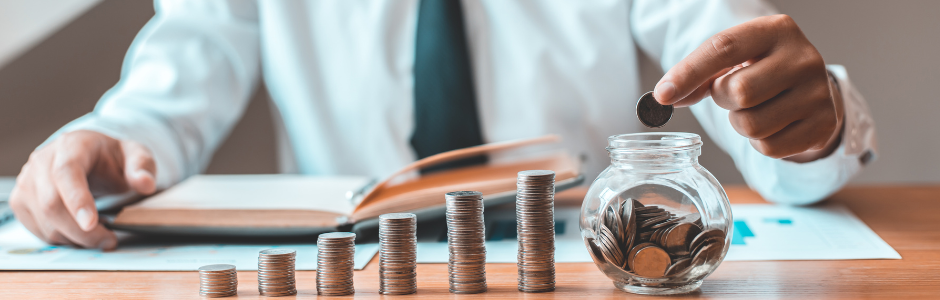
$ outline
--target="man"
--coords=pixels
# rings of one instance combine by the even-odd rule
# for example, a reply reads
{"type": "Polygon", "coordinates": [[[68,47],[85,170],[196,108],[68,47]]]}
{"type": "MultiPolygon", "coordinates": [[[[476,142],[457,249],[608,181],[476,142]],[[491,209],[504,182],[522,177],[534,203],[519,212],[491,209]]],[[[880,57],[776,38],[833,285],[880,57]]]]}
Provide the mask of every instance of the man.
{"type": "MultiPolygon", "coordinates": [[[[839,66],[829,68],[792,19],[755,0],[515,1],[494,0],[466,1],[431,0],[413,1],[157,1],[155,17],[143,28],[127,54],[120,82],[101,99],[95,111],[65,126],[32,154],[19,176],[10,202],[21,222],[36,235],[51,243],[110,249],[117,245],[115,235],[97,222],[93,193],[131,190],[148,195],[200,172],[240,115],[262,75],[284,126],[292,171],[308,174],[351,174],[385,176],[416,159],[459,147],[555,133],[562,136],[569,151],[587,156],[587,176],[595,176],[607,163],[604,140],[607,136],[641,129],[633,116],[635,101],[643,92],[638,85],[637,48],[659,61],[667,72],[654,90],[660,103],[690,106],[707,133],[734,159],[750,186],[774,202],[813,203],[839,189],[874,154],[874,130],[867,108],[839,66]]],[[[489,160],[510,159],[494,154],[489,160]]]]}

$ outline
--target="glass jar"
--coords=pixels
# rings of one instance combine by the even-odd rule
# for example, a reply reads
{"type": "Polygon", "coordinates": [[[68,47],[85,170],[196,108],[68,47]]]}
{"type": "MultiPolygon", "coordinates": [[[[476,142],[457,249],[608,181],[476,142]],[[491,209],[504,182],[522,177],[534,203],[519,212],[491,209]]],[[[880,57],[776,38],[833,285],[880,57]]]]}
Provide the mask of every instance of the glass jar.
{"type": "Polygon", "coordinates": [[[581,234],[590,253],[599,269],[609,277],[617,288],[627,292],[641,294],[678,294],[691,292],[700,287],[704,279],[716,269],[727,253],[732,225],[731,209],[726,193],[711,173],[698,163],[702,143],[699,134],[655,132],[617,135],[609,137],[607,148],[612,164],[602,172],[592,184],[582,204],[580,220],[581,234]]]}

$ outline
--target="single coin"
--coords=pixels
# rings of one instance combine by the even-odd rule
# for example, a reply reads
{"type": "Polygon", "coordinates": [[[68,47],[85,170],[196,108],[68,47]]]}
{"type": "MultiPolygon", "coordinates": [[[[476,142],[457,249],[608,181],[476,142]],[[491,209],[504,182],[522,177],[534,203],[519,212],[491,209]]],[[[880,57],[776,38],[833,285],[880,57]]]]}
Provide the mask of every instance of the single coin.
{"type": "Polygon", "coordinates": [[[211,265],[207,265],[203,266],[198,269],[199,271],[212,272],[233,271],[235,270],[235,266],[230,264],[215,264],[211,265]]]}
{"type": "Polygon", "coordinates": [[[610,206],[606,209],[607,219],[606,225],[614,236],[617,242],[624,241],[624,230],[623,225],[620,218],[620,214],[618,212],[618,206],[610,206]]]}
{"type": "Polygon", "coordinates": [[[668,214],[663,214],[659,216],[647,219],[642,221],[639,225],[640,228],[648,228],[661,222],[667,221],[670,217],[671,216],[667,213],[668,214]]]}
{"type": "Polygon", "coordinates": [[[261,254],[266,255],[291,255],[296,254],[296,251],[291,249],[283,249],[278,248],[274,249],[269,249],[263,250],[259,253],[261,254]]]}
{"type": "Polygon", "coordinates": [[[701,247],[694,255],[692,259],[692,266],[698,266],[713,262],[714,257],[718,257],[723,249],[724,244],[714,243],[710,243],[701,247]]]}
{"type": "Polygon", "coordinates": [[[636,246],[633,247],[627,257],[628,265],[629,269],[634,270],[634,262],[635,264],[634,258],[636,255],[636,253],[643,249],[647,247],[655,246],[655,244],[647,242],[636,245],[636,246]]]}
{"type": "Polygon", "coordinates": [[[658,128],[663,126],[671,119],[674,109],[672,105],[663,105],[657,102],[653,95],[653,91],[650,91],[641,96],[637,103],[636,111],[639,121],[649,128],[658,128]]]}
{"type": "Polygon", "coordinates": [[[690,250],[694,250],[705,244],[706,241],[714,239],[719,239],[723,241],[726,237],[725,232],[719,229],[710,229],[701,232],[689,243],[690,250]]]}
{"type": "Polygon", "coordinates": [[[698,226],[691,223],[679,223],[666,232],[663,238],[663,245],[666,249],[666,250],[674,255],[688,255],[690,251],[692,240],[699,235],[701,231],[698,226]]]}
{"type": "Polygon", "coordinates": [[[654,278],[658,278],[664,276],[665,272],[671,264],[671,260],[668,253],[664,250],[656,246],[648,246],[637,251],[633,258],[633,266],[632,270],[639,276],[654,278]]]}
{"type": "Polygon", "coordinates": [[[688,258],[682,258],[675,261],[665,272],[665,276],[671,276],[680,273],[685,270],[691,266],[692,259],[688,258]]]}

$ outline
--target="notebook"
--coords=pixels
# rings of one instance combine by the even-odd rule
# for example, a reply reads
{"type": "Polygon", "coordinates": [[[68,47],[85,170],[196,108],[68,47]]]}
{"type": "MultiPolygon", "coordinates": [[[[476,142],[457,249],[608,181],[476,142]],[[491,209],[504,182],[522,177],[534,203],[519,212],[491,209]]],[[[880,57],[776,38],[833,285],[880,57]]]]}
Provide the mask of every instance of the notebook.
{"type": "Polygon", "coordinates": [[[511,202],[515,200],[516,176],[519,171],[539,169],[553,170],[556,174],[556,192],[583,183],[579,160],[565,152],[554,151],[507,162],[497,162],[419,175],[417,170],[438,164],[487,153],[512,150],[559,142],[557,135],[538,138],[488,144],[445,152],[416,161],[381,181],[359,176],[315,176],[280,174],[262,175],[196,175],[171,188],[122,209],[108,225],[115,229],[148,233],[202,235],[267,236],[309,235],[332,231],[355,231],[365,227],[377,227],[380,214],[399,212],[415,212],[419,218],[444,216],[444,193],[468,189],[484,193],[484,206],[492,206],[511,202]]]}

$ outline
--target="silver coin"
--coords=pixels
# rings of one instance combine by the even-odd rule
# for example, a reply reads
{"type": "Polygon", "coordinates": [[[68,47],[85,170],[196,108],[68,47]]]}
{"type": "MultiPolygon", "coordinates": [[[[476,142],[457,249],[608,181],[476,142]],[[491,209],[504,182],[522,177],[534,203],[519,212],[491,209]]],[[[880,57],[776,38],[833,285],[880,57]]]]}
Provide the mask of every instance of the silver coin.
{"type": "Polygon", "coordinates": [[[641,96],[637,103],[636,112],[639,121],[644,125],[650,128],[657,128],[662,127],[671,119],[674,109],[673,105],[663,105],[657,102],[653,95],[653,91],[650,91],[641,96]]]}

